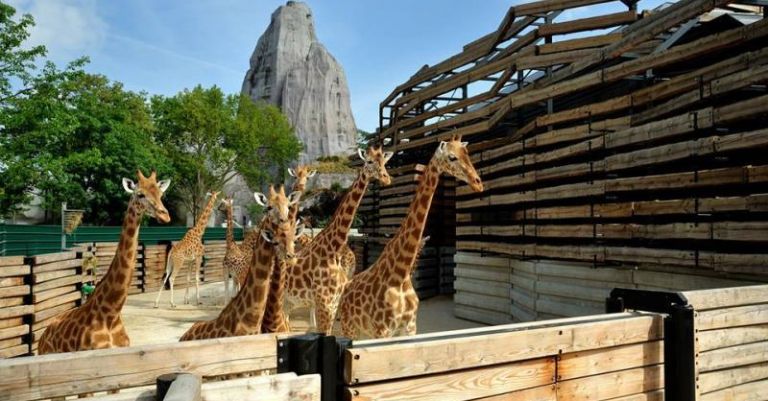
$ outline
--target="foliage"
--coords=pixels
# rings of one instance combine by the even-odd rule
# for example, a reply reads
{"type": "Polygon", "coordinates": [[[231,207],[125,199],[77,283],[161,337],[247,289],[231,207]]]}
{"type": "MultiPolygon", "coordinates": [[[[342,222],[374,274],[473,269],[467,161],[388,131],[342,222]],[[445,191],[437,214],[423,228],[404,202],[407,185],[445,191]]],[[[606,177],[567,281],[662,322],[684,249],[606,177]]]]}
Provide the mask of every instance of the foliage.
{"type": "Polygon", "coordinates": [[[205,88],[197,86],[191,90],[185,90],[172,97],[156,96],[152,98],[152,111],[157,127],[157,139],[167,151],[175,169],[179,196],[183,206],[197,216],[205,203],[205,196],[208,191],[220,190],[240,173],[251,188],[258,188],[276,175],[280,178],[288,165],[299,156],[301,146],[285,116],[275,107],[264,104],[255,104],[246,96],[226,95],[217,87],[205,88]]]}
{"type": "Polygon", "coordinates": [[[319,173],[354,173],[355,169],[349,166],[346,162],[340,161],[321,161],[323,162],[312,163],[311,168],[315,170],[319,173]]]}
{"type": "Polygon", "coordinates": [[[6,102],[30,91],[30,83],[34,80],[35,61],[46,54],[45,46],[36,46],[29,49],[24,49],[20,46],[29,36],[29,29],[34,26],[34,19],[27,14],[21,16],[18,21],[14,21],[15,8],[0,2],[0,106],[5,106],[6,102]]]}
{"type": "MultiPolygon", "coordinates": [[[[161,176],[166,176],[171,169],[162,149],[153,142],[151,135],[153,126],[143,95],[124,90],[122,84],[109,81],[105,76],[84,73],[81,68],[82,62],[71,64],[63,73],[49,62],[32,86],[32,90],[9,101],[8,107],[3,110],[4,124],[1,137],[3,151],[0,157],[8,168],[2,174],[7,193],[28,194],[35,190],[42,198],[42,206],[47,210],[58,210],[60,202],[67,202],[69,207],[86,209],[86,221],[98,224],[117,224],[121,222],[126,196],[121,185],[121,177],[134,177],[138,168],[148,173],[155,168],[161,176]],[[5,178],[13,185],[8,187],[5,178]]],[[[6,211],[23,199],[4,199],[6,211]]]]}
{"type": "Polygon", "coordinates": [[[371,139],[374,135],[374,133],[371,133],[358,128],[357,130],[356,141],[358,148],[365,149],[368,147],[368,144],[371,139]]]}

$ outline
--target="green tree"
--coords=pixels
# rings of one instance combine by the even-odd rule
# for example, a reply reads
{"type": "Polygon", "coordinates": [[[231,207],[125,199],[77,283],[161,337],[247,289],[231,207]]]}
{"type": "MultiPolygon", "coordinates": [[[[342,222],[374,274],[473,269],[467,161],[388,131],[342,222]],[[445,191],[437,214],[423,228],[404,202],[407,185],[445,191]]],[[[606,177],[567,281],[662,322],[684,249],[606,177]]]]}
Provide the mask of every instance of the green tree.
{"type": "MultiPolygon", "coordinates": [[[[144,95],[126,91],[120,83],[109,81],[106,77],[82,72],[80,61],[62,72],[49,63],[31,86],[32,90],[10,100],[3,111],[4,123],[0,136],[3,149],[0,159],[7,167],[0,175],[16,186],[6,188],[6,193],[29,194],[33,192],[42,197],[44,209],[50,211],[49,220],[54,218],[61,202],[67,202],[69,207],[86,209],[85,221],[97,224],[120,224],[125,206],[126,197],[121,186],[121,177],[133,177],[139,168],[146,172],[156,169],[160,175],[167,175],[171,169],[163,149],[154,143],[152,136],[153,125],[144,95]]],[[[12,211],[13,205],[3,205],[7,211],[12,211]]],[[[3,201],[18,204],[19,199],[3,201]]]]}
{"type": "Polygon", "coordinates": [[[12,7],[0,1],[0,106],[4,106],[8,100],[18,97],[31,90],[30,84],[34,77],[35,63],[38,58],[45,56],[46,50],[44,46],[37,46],[24,50],[21,46],[29,36],[29,29],[34,26],[34,19],[28,14],[22,15],[18,21],[14,21],[16,10],[12,7]]]}
{"type": "Polygon", "coordinates": [[[247,97],[235,95],[226,95],[217,87],[205,88],[197,86],[190,90],[185,90],[172,97],[156,96],[152,98],[152,112],[157,129],[157,140],[165,149],[173,162],[179,198],[185,209],[197,216],[204,205],[206,192],[220,190],[240,173],[251,188],[259,188],[265,183],[281,174],[291,161],[296,159],[302,148],[287,120],[276,107],[263,104],[255,104],[247,97]]]}

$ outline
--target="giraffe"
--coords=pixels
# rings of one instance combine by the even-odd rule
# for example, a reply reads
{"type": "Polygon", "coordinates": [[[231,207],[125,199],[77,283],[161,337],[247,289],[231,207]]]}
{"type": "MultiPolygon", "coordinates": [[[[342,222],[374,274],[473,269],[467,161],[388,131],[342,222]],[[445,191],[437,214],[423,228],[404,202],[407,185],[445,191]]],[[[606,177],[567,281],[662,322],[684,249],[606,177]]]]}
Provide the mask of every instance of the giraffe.
{"type": "Polygon", "coordinates": [[[366,151],[358,150],[358,154],[364,161],[356,179],[336,210],[328,225],[305,247],[298,252],[297,263],[289,267],[284,300],[284,309],[287,316],[295,309],[301,307],[311,307],[310,324],[322,333],[330,334],[341,294],[348,280],[346,272],[336,263],[331,263],[332,259],[338,259],[347,242],[348,233],[351,227],[354,216],[371,179],[377,180],[383,185],[390,185],[391,179],[384,164],[392,157],[392,152],[382,152],[381,148],[369,147],[366,151]]]}
{"type": "Polygon", "coordinates": [[[131,196],[124,219],[117,249],[109,269],[87,301],[81,306],[63,313],[44,331],[39,343],[38,354],[45,354],[130,346],[130,341],[122,322],[121,311],[127,297],[127,292],[135,269],[138,239],[140,224],[145,213],[162,223],[169,223],[170,216],[161,199],[170,184],[170,180],[158,181],[154,170],[148,178],[138,171],[138,183],[124,177],[121,184],[131,196]]]}
{"type": "MultiPolygon", "coordinates": [[[[270,279],[268,298],[263,318],[261,330],[262,333],[277,333],[290,331],[290,327],[283,308],[283,302],[287,265],[284,261],[275,260],[270,279]]],[[[288,174],[295,178],[292,190],[301,194],[305,193],[307,180],[316,174],[316,170],[309,169],[308,166],[300,165],[293,169],[288,168],[288,174]]],[[[300,201],[290,207],[290,219],[295,220],[302,230],[297,231],[297,250],[300,250],[299,244],[305,245],[311,242],[311,237],[301,234],[304,225],[298,222],[298,214],[300,207],[300,201]]]]}
{"type": "Polygon", "coordinates": [[[441,141],[420,181],[404,222],[385,247],[378,259],[369,269],[355,275],[346,288],[340,303],[340,311],[343,335],[355,339],[365,336],[377,338],[389,337],[403,331],[408,335],[416,334],[416,315],[418,307],[418,300],[410,279],[431,204],[441,173],[447,173],[468,184],[475,192],[483,191],[483,184],[471,162],[466,146],[459,136],[454,136],[448,141],[441,141]]]}
{"type": "Polygon", "coordinates": [[[288,263],[295,261],[294,242],[297,227],[295,221],[290,219],[289,207],[299,201],[300,193],[294,192],[287,197],[282,187],[277,191],[270,187],[268,198],[259,192],[255,194],[258,203],[267,207],[267,212],[259,227],[259,236],[255,242],[247,277],[240,291],[224,308],[215,320],[196,322],[179,340],[184,341],[259,334],[268,293],[270,275],[276,259],[288,263]]]}
{"type": "Polygon", "coordinates": [[[209,217],[214,208],[219,192],[211,192],[210,196],[207,204],[193,227],[187,231],[181,240],[172,246],[167,258],[165,277],[155,300],[154,307],[158,309],[160,298],[166,282],[170,282],[170,306],[175,309],[173,286],[177,274],[186,267],[187,286],[185,290],[184,303],[189,304],[189,288],[190,271],[192,272],[195,282],[195,291],[196,301],[199,306],[200,302],[199,293],[199,272],[203,261],[204,249],[202,242],[202,237],[205,231],[209,217]]]}
{"type": "Polygon", "coordinates": [[[248,271],[250,253],[247,250],[245,245],[240,245],[234,240],[233,229],[234,231],[233,212],[233,198],[230,194],[222,200],[221,206],[225,208],[227,219],[226,244],[227,245],[223,265],[225,272],[225,303],[235,295],[240,288],[248,271]]]}

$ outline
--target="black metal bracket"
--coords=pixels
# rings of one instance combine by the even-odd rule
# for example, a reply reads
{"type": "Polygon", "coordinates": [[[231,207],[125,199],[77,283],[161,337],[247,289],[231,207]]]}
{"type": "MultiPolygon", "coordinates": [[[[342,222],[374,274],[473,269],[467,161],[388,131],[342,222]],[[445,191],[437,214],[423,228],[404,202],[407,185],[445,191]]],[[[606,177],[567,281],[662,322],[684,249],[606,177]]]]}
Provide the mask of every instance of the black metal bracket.
{"type": "Polygon", "coordinates": [[[278,373],[294,372],[298,375],[319,373],[321,377],[321,401],[333,401],[343,399],[343,387],[344,351],[352,346],[352,340],[342,337],[328,336],[318,333],[308,333],[308,334],[291,337],[278,340],[277,347],[277,356],[278,360],[277,369],[278,373]]]}
{"type": "Polygon", "coordinates": [[[696,360],[694,322],[694,311],[683,294],[678,292],[671,292],[616,288],[611,291],[610,295],[606,300],[606,313],[619,313],[628,309],[666,314],[664,318],[664,351],[665,399],[679,401],[695,401],[696,393],[696,379],[695,366],[696,360]]]}

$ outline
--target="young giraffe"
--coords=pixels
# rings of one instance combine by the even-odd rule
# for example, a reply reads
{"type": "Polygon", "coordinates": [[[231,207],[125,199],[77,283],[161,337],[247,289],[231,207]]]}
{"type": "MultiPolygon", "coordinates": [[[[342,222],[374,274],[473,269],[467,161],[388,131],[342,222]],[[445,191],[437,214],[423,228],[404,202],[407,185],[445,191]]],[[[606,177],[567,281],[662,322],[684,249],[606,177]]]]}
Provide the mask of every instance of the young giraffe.
{"type": "Polygon", "coordinates": [[[227,219],[226,244],[226,251],[223,263],[225,274],[225,303],[235,295],[240,288],[248,271],[250,253],[247,250],[245,245],[240,245],[234,240],[233,203],[233,199],[231,195],[226,197],[222,201],[221,206],[225,208],[227,219]]]}
{"type": "Polygon", "coordinates": [[[310,314],[310,323],[317,331],[330,334],[342,291],[348,280],[346,271],[331,261],[339,259],[341,251],[345,247],[354,216],[371,179],[377,180],[383,185],[390,185],[391,179],[384,164],[393,156],[391,152],[382,152],[380,148],[369,147],[367,151],[359,150],[358,154],[364,161],[357,178],[337,208],[329,224],[304,248],[297,255],[297,263],[289,268],[284,305],[285,313],[288,317],[295,308],[308,307],[313,309],[310,314]]]}
{"type": "Polygon", "coordinates": [[[242,288],[214,320],[197,322],[179,339],[184,341],[259,334],[267,297],[270,273],[276,259],[289,263],[295,262],[294,246],[296,222],[290,219],[289,207],[299,201],[300,194],[294,192],[287,198],[282,187],[277,191],[270,187],[269,198],[259,193],[255,194],[257,202],[269,208],[259,227],[259,236],[256,240],[247,277],[242,288]]]}
{"type": "Polygon", "coordinates": [[[169,223],[170,217],[161,200],[162,195],[169,188],[170,180],[157,181],[155,171],[148,178],[138,171],[138,184],[127,178],[123,178],[123,187],[127,192],[132,194],[124,220],[117,249],[109,269],[85,304],[62,314],[44,331],[39,343],[38,354],[44,354],[130,346],[130,341],[122,322],[121,311],[127,297],[127,292],[135,269],[139,227],[144,214],[148,214],[163,223],[169,223]]]}
{"type": "Polygon", "coordinates": [[[418,305],[418,300],[410,279],[411,273],[429,212],[433,196],[442,173],[447,173],[467,183],[475,192],[483,191],[483,185],[469,157],[465,142],[461,142],[459,137],[454,136],[450,141],[442,141],[428,165],[425,173],[421,178],[415,195],[410,205],[407,216],[395,235],[386,245],[381,255],[371,268],[354,276],[342,296],[340,307],[342,330],[343,335],[357,340],[363,336],[377,338],[390,337],[403,330],[408,335],[416,334],[416,316],[418,305]]]}
{"type": "MultiPolygon", "coordinates": [[[[270,279],[268,299],[262,322],[261,333],[278,333],[291,331],[283,307],[284,303],[283,301],[285,286],[287,265],[284,261],[275,260],[270,279]]],[[[315,175],[316,171],[310,169],[306,166],[299,165],[294,169],[289,169],[288,172],[295,180],[293,187],[293,191],[302,194],[306,191],[306,183],[309,178],[315,175]]],[[[300,201],[290,207],[290,219],[297,222],[297,245],[300,243],[304,245],[310,242],[311,238],[306,235],[301,234],[303,230],[303,224],[298,223],[298,214],[300,207],[300,201]],[[302,242],[301,238],[307,239],[307,241],[302,242]]],[[[297,246],[297,250],[302,249],[297,246]]]]}
{"type": "Polygon", "coordinates": [[[189,303],[189,287],[190,272],[192,272],[195,282],[195,291],[196,301],[199,306],[200,302],[199,293],[199,272],[203,261],[204,249],[202,242],[202,237],[205,231],[208,220],[214,208],[219,192],[214,192],[210,194],[209,201],[193,227],[189,229],[180,241],[173,245],[168,255],[165,274],[165,278],[161,286],[155,301],[154,307],[158,309],[160,298],[166,282],[170,282],[170,304],[172,308],[176,307],[174,300],[174,285],[175,279],[178,273],[186,267],[187,288],[186,286],[184,300],[185,304],[189,303]]]}

